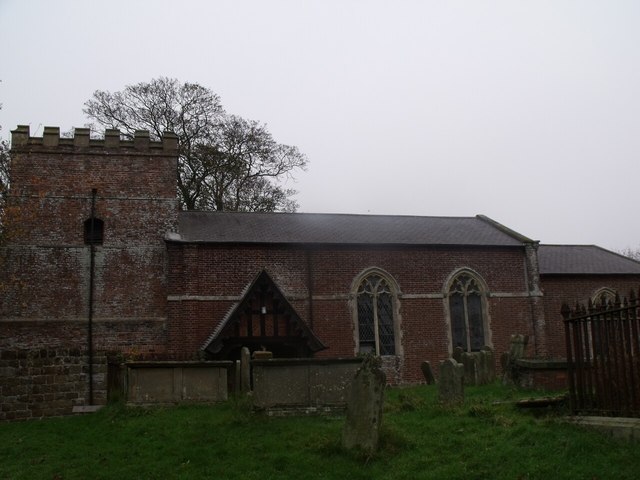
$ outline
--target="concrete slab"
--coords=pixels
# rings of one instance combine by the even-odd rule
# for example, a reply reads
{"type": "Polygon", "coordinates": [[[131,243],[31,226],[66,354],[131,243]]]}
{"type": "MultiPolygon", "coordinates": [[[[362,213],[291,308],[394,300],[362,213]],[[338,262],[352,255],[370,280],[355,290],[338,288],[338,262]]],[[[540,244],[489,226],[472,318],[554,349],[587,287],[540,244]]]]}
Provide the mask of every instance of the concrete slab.
{"type": "Polygon", "coordinates": [[[640,418],[605,417],[593,416],[577,416],[573,417],[567,417],[567,421],[574,424],[596,429],[605,433],[613,437],[635,442],[640,442],[640,418]]]}

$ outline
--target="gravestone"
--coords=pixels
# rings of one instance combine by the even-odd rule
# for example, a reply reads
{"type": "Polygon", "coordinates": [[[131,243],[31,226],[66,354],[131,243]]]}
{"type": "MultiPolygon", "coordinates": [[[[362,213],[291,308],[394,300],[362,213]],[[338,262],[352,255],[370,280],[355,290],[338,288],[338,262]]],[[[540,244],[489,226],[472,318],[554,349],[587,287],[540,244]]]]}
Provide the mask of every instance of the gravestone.
{"type": "Polygon", "coordinates": [[[240,359],[235,361],[234,382],[234,393],[239,394],[241,391],[241,363],[240,359]]]}
{"type": "Polygon", "coordinates": [[[495,360],[493,350],[490,346],[484,346],[481,350],[480,354],[481,356],[481,369],[482,371],[481,376],[483,379],[483,384],[488,384],[494,382],[496,378],[495,369],[495,360]]]}
{"type": "Polygon", "coordinates": [[[380,359],[372,356],[367,356],[356,373],[352,382],[348,399],[346,420],[342,437],[343,448],[350,449],[356,448],[368,454],[374,453],[377,449],[382,418],[382,413],[384,397],[384,391],[386,384],[386,377],[380,366],[380,359]]]}
{"type": "Polygon", "coordinates": [[[455,347],[452,354],[452,358],[458,363],[462,363],[462,354],[464,353],[464,349],[462,347],[458,346],[456,347],[455,347]]]}
{"type": "Polygon", "coordinates": [[[250,352],[247,347],[242,347],[241,352],[240,358],[241,368],[241,393],[247,393],[251,391],[251,365],[250,352]]]}
{"type": "Polygon", "coordinates": [[[457,362],[462,364],[464,368],[464,381],[465,385],[472,386],[479,384],[478,361],[478,355],[475,353],[463,352],[461,356],[461,361],[457,362]]]}
{"type": "Polygon", "coordinates": [[[439,401],[444,404],[449,405],[458,405],[464,403],[464,366],[451,358],[440,362],[440,373],[438,387],[439,401]]]}
{"type": "Polygon", "coordinates": [[[510,357],[515,359],[519,359],[524,357],[525,352],[528,342],[528,335],[512,335],[510,342],[510,357]]]}
{"type": "Polygon", "coordinates": [[[423,361],[421,364],[421,369],[424,376],[427,384],[430,385],[435,384],[435,380],[431,366],[429,361],[423,361]]]}
{"type": "Polygon", "coordinates": [[[528,335],[511,335],[509,352],[505,352],[501,357],[501,363],[503,370],[503,384],[517,384],[519,380],[519,373],[517,365],[517,360],[523,358],[525,353],[528,341],[528,335]]]}

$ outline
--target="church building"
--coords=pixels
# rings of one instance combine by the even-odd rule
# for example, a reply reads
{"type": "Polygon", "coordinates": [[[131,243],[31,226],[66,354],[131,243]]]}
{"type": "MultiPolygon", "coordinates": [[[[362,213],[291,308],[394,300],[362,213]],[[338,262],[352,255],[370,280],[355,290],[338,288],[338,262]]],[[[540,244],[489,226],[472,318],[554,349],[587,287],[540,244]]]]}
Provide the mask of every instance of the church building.
{"type": "MultiPolygon", "coordinates": [[[[460,217],[179,211],[176,194],[177,138],[169,132],[157,142],[140,130],[133,140],[122,140],[118,130],[107,130],[103,140],[91,140],[88,129],[76,129],[73,138],[61,138],[57,128],[45,127],[43,137],[32,137],[26,125],[12,131],[12,186],[5,220],[8,232],[2,249],[0,315],[0,403],[24,389],[32,405],[35,394],[73,404],[88,395],[82,386],[69,393],[45,388],[16,388],[42,376],[55,357],[55,375],[73,377],[80,386],[87,375],[106,377],[106,361],[114,356],[124,360],[205,360],[238,358],[241,348],[272,351],[276,358],[312,357],[321,358],[351,357],[370,352],[380,356],[390,384],[422,383],[421,363],[427,359],[434,366],[451,355],[455,347],[474,352],[488,345],[498,354],[508,350],[511,334],[529,336],[527,357],[564,358],[564,329],[560,309],[562,303],[610,298],[640,287],[640,263],[595,246],[543,245],[483,215],[460,217]]],[[[44,377],[43,386],[58,381],[44,377]]]]}

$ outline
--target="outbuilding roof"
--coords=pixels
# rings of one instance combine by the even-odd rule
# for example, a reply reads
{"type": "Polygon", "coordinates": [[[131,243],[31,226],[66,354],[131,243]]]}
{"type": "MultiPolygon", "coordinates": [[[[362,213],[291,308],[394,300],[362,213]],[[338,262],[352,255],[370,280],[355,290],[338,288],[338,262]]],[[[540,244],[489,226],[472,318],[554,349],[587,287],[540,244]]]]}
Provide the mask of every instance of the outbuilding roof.
{"type": "Polygon", "coordinates": [[[540,245],[538,251],[539,268],[541,275],[599,274],[640,274],[640,262],[594,245],[540,245]]]}
{"type": "Polygon", "coordinates": [[[531,240],[482,215],[474,217],[436,217],[299,213],[260,213],[187,211],[179,213],[179,234],[167,236],[169,241],[192,243],[248,243],[271,244],[333,244],[384,245],[429,245],[518,246],[531,240]]]}

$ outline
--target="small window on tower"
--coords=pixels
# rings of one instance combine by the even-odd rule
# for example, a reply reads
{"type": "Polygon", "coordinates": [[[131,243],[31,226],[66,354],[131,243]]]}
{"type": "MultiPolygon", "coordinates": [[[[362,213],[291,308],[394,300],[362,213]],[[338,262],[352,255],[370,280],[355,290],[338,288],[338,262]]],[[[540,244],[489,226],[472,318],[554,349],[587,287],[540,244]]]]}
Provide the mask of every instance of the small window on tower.
{"type": "Polygon", "coordinates": [[[101,219],[97,218],[90,218],[84,221],[84,243],[87,245],[101,245],[103,242],[104,227],[104,223],[101,219]]]}

